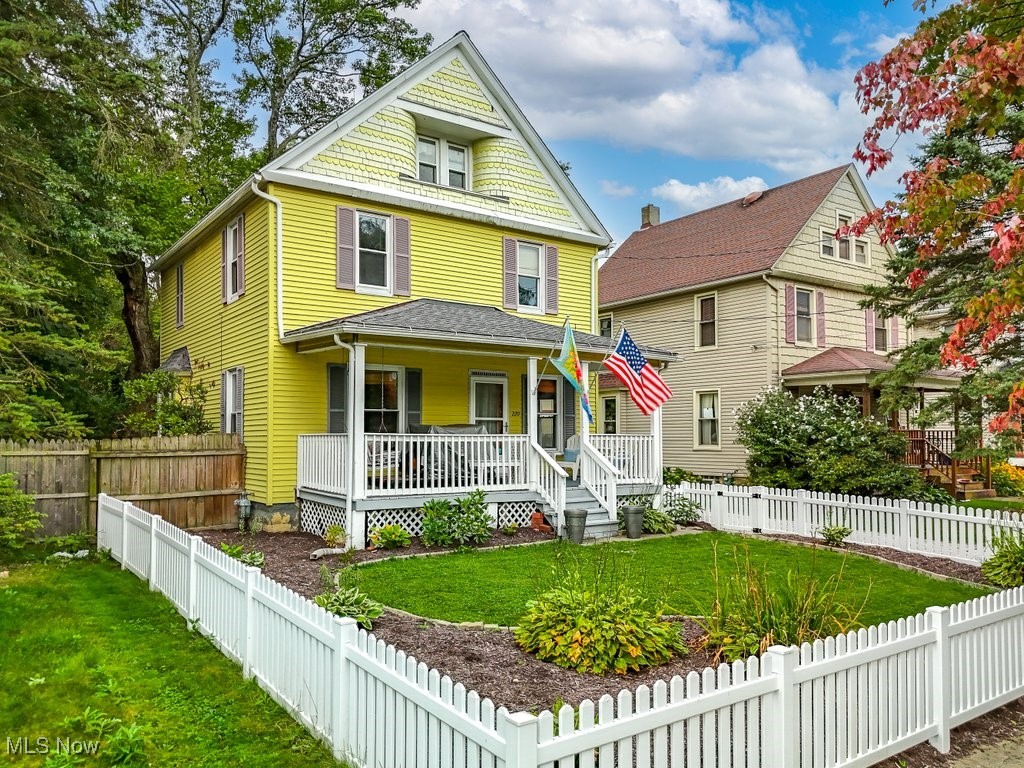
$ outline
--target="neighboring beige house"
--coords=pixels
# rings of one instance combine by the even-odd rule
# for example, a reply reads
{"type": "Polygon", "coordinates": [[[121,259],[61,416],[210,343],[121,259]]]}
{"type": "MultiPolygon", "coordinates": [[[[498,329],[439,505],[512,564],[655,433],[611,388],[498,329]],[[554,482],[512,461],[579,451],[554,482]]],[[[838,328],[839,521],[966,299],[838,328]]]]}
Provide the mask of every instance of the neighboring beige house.
{"type": "MultiPolygon", "coordinates": [[[[882,319],[859,306],[866,284],[882,284],[888,252],[873,232],[837,240],[834,232],[874,207],[856,169],[849,164],[661,224],[657,206],[643,208],[641,229],[630,235],[599,272],[600,331],[613,337],[624,324],[633,336],[679,356],[663,373],[675,396],[663,407],[664,463],[714,478],[745,475],[745,451],[735,440],[735,410],[767,386],[780,383],[799,392],[828,383],[860,398],[865,413],[878,413],[870,381],[877,372],[891,367],[884,356],[913,339],[901,319],[882,319]]],[[[603,375],[597,417],[602,431],[647,433],[649,421],[603,375]]],[[[931,434],[913,435],[908,461],[932,462],[931,434]]],[[[938,373],[918,382],[921,393],[949,387],[956,379],[938,373]]],[[[937,463],[949,465],[946,454],[937,463]]]]}

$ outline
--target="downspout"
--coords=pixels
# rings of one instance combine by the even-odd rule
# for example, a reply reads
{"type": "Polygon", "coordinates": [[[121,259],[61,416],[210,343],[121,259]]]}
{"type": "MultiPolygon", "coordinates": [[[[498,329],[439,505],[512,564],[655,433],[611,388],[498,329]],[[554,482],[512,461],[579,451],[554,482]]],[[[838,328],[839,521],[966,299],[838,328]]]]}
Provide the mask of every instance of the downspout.
{"type": "Polygon", "coordinates": [[[762,274],[761,277],[775,295],[775,350],[777,366],[777,378],[776,385],[781,386],[782,380],[781,340],[779,314],[779,289],[770,282],[769,274],[762,274]]]}
{"type": "Polygon", "coordinates": [[[598,290],[597,286],[598,262],[601,258],[606,258],[609,250],[614,243],[610,243],[605,248],[599,251],[592,257],[591,270],[591,325],[590,330],[591,334],[597,335],[599,330],[598,321],[598,290]]]}
{"type": "MultiPolygon", "coordinates": [[[[276,254],[276,315],[279,340],[284,344],[283,293],[282,279],[283,273],[283,247],[282,243],[283,223],[282,212],[283,208],[281,200],[259,189],[257,181],[253,181],[250,186],[254,194],[270,202],[275,206],[276,214],[276,234],[275,238],[276,254]]],[[[263,180],[257,173],[256,180],[263,180]]]]}
{"type": "MultiPolygon", "coordinates": [[[[348,492],[346,496],[346,520],[350,522],[352,518],[352,495],[355,483],[355,464],[354,457],[355,447],[353,439],[354,435],[354,420],[355,416],[353,406],[355,398],[355,380],[350,369],[346,383],[347,387],[346,430],[350,447],[348,465],[348,492]]],[[[333,338],[335,345],[344,349],[348,352],[350,365],[354,357],[354,348],[349,344],[342,341],[339,334],[334,334],[333,338]]]]}

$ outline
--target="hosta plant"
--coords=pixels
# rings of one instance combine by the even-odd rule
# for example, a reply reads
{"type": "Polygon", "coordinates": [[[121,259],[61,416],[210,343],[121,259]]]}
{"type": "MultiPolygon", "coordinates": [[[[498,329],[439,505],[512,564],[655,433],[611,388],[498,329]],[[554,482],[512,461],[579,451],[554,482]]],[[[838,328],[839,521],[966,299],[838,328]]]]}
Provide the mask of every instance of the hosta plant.
{"type": "Polygon", "coordinates": [[[317,605],[338,616],[354,618],[361,627],[367,630],[371,630],[373,621],[381,616],[384,610],[383,606],[355,587],[340,587],[336,589],[319,594],[314,599],[317,605]]]}
{"type": "Polygon", "coordinates": [[[828,525],[821,527],[818,531],[826,545],[833,547],[843,547],[846,538],[852,534],[852,528],[842,525],[828,525]]]}
{"type": "Polygon", "coordinates": [[[374,528],[369,535],[370,542],[373,547],[380,549],[392,549],[409,547],[411,544],[411,535],[400,525],[394,524],[374,528]]]}
{"type": "Polygon", "coordinates": [[[1000,587],[1009,588],[1024,585],[1024,532],[1006,532],[994,536],[992,542],[993,556],[984,562],[981,567],[981,573],[990,582],[1000,587]]]}

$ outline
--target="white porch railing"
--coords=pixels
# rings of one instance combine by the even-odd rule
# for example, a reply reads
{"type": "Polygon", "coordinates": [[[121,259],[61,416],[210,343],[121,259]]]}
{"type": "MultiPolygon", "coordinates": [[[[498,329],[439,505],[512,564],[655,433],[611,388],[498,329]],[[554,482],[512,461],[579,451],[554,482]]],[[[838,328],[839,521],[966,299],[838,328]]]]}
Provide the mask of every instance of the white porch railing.
{"type": "Polygon", "coordinates": [[[609,461],[588,442],[581,442],[579,477],[581,484],[591,492],[609,514],[610,519],[615,520],[617,512],[617,479],[620,473],[609,461]]]}
{"type": "Polygon", "coordinates": [[[365,434],[364,439],[366,462],[366,497],[412,495],[427,493],[461,493],[476,489],[493,490],[529,489],[528,470],[529,437],[524,435],[392,434],[365,434]]]}
{"type": "Polygon", "coordinates": [[[654,436],[649,434],[594,434],[589,437],[591,445],[600,453],[620,472],[619,483],[650,484],[661,484],[661,468],[655,466],[654,436]]]}
{"type": "Polygon", "coordinates": [[[555,516],[554,525],[556,532],[560,532],[564,519],[566,484],[567,473],[550,455],[545,449],[535,442],[531,442],[533,460],[538,463],[537,490],[545,501],[552,507],[555,516]]]}
{"type": "Polygon", "coordinates": [[[349,475],[348,458],[348,436],[344,434],[311,434],[298,436],[298,486],[306,488],[341,495],[347,495],[349,475]]]}

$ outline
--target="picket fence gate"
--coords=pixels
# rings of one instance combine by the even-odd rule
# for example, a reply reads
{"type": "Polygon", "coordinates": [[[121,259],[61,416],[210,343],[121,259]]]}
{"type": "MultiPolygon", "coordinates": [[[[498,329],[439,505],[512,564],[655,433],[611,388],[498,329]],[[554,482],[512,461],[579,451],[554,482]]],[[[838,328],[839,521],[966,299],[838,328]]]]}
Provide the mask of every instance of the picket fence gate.
{"type": "Polygon", "coordinates": [[[825,526],[844,525],[852,529],[848,542],[890,548],[977,565],[992,555],[992,537],[1007,531],[1024,529],[1019,512],[878,498],[751,486],[683,483],[677,486],[666,487],[664,492],[668,505],[676,497],[691,499],[701,506],[703,519],[719,530],[815,537],[825,526]]]}
{"type": "Polygon", "coordinates": [[[97,545],[163,595],[293,716],[333,748],[334,755],[362,768],[851,768],[871,765],[924,741],[948,752],[951,729],[1024,694],[1024,588],[1013,589],[797,647],[772,647],[764,655],[628,691],[537,715],[507,710],[341,618],[172,525],[124,501],[100,495],[97,545]]]}

